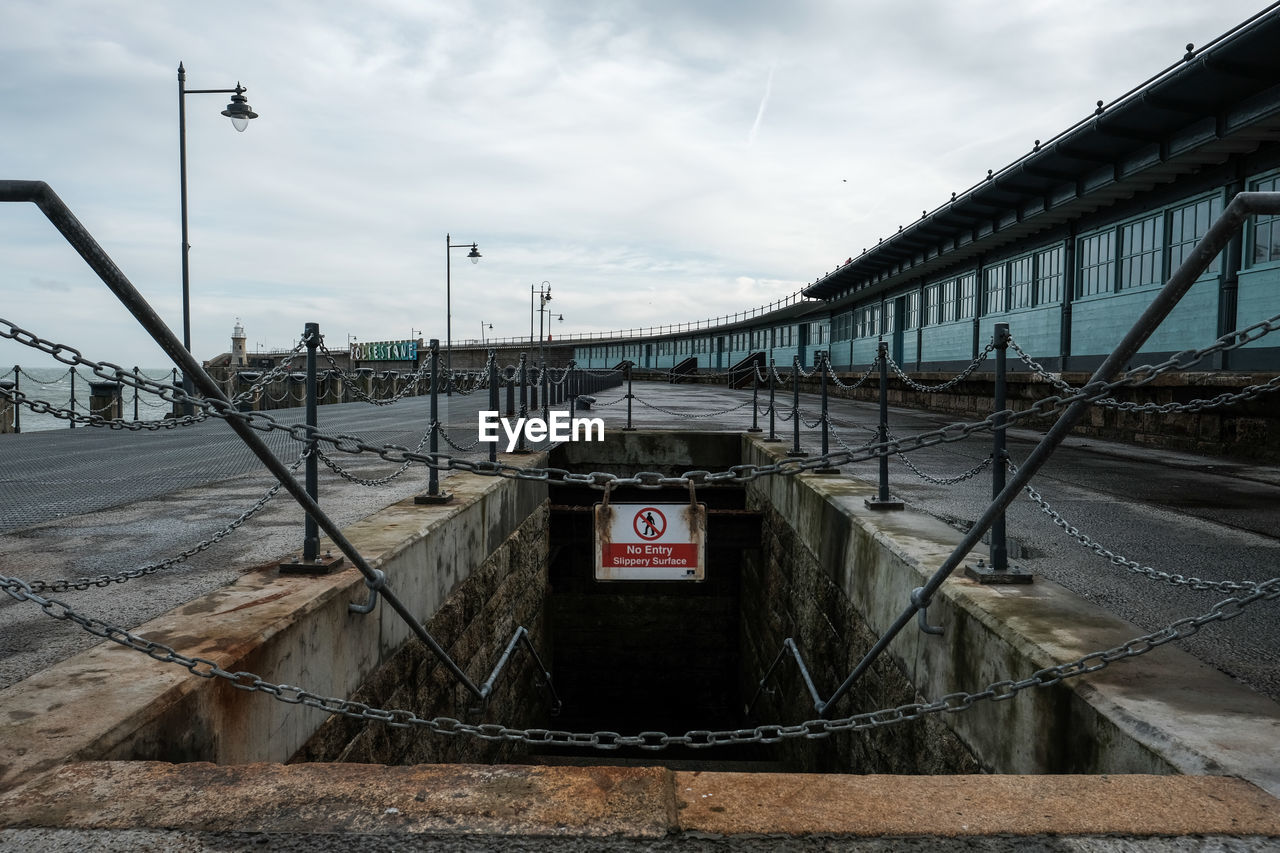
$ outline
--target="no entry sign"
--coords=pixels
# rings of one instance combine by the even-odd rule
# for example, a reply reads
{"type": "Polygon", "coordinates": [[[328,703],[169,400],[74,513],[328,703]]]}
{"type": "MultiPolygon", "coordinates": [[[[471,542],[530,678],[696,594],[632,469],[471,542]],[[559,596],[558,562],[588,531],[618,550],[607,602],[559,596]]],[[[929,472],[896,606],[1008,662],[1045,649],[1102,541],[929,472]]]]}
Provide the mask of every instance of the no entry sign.
{"type": "Polygon", "coordinates": [[[601,580],[703,580],[705,575],[705,552],[706,508],[704,504],[684,503],[680,504],[596,504],[595,509],[596,545],[595,578],[601,580]]]}

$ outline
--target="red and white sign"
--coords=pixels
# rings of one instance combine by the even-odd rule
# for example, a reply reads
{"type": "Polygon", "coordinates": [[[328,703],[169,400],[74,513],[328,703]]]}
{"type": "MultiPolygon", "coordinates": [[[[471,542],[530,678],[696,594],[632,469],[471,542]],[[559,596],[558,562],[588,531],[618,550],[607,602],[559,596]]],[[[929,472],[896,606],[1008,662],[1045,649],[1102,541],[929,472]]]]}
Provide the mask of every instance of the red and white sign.
{"type": "Polygon", "coordinates": [[[596,531],[596,580],[703,580],[705,575],[704,549],[706,522],[705,504],[596,504],[595,509],[596,531]]]}

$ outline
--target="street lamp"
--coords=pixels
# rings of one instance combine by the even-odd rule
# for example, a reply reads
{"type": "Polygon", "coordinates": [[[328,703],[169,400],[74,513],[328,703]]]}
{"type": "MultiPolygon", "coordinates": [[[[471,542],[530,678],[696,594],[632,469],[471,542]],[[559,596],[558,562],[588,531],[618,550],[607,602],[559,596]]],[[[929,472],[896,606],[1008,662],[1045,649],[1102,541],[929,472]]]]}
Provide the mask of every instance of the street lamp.
{"type": "MultiPolygon", "coordinates": [[[[234,89],[218,89],[188,90],[185,86],[185,69],[181,61],[178,68],[178,82],[181,232],[182,256],[183,343],[187,353],[191,352],[188,220],[185,135],[185,95],[190,94],[217,94],[232,93],[231,101],[221,114],[230,118],[236,131],[242,132],[248,127],[248,121],[259,116],[252,110],[243,94],[247,90],[238,83],[234,89]]],[[[184,373],[183,385],[185,394],[189,397],[193,396],[194,390],[191,378],[184,373]]],[[[184,413],[190,416],[193,412],[193,404],[189,401],[184,403],[184,413]]]]}
{"type": "Polygon", "coordinates": [[[447,395],[451,396],[452,385],[451,356],[451,250],[457,248],[471,248],[467,256],[476,265],[481,257],[476,244],[452,244],[450,235],[446,233],[446,373],[450,378],[446,385],[447,395]]]}
{"type": "Polygon", "coordinates": [[[481,335],[480,339],[483,348],[485,341],[485,333],[486,327],[489,331],[493,329],[492,323],[486,324],[484,320],[480,321],[481,335]]]}

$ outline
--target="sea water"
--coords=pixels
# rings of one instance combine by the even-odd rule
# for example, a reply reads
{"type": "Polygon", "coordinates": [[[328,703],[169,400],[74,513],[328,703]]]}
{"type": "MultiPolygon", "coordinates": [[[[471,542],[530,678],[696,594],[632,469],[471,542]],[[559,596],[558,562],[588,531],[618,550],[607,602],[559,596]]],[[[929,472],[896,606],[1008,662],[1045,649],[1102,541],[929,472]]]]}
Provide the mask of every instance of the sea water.
{"type": "MultiPolygon", "coordinates": [[[[28,400],[41,402],[61,411],[73,411],[86,416],[90,414],[90,381],[103,381],[84,367],[72,368],[40,368],[14,367],[0,374],[0,380],[16,381],[16,387],[28,400]]],[[[159,420],[170,414],[172,406],[155,394],[125,385],[121,388],[121,416],[127,420],[138,420],[159,420]]],[[[15,406],[19,430],[25,432],[70,428],[73,421],[48,413],[35,412],[26,405],[15,406]]],[[[171,385],[175,380],[173,371],[162,368],[138,369],[141,377],[171,385]]]]}

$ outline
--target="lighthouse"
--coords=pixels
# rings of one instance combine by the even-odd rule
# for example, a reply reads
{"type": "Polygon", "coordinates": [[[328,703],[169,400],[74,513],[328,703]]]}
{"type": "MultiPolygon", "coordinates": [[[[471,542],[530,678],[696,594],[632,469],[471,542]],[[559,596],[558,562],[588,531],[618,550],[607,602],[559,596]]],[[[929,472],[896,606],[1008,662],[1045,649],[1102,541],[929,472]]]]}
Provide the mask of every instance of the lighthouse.
{"type": "Polygon", "coordinates": [[[238,317],[236,321],[231,338],[231,356],[230,361],[231,365],[240,367],[247,366],[246,343],[246,338],[244,329],[238,317]]]}

